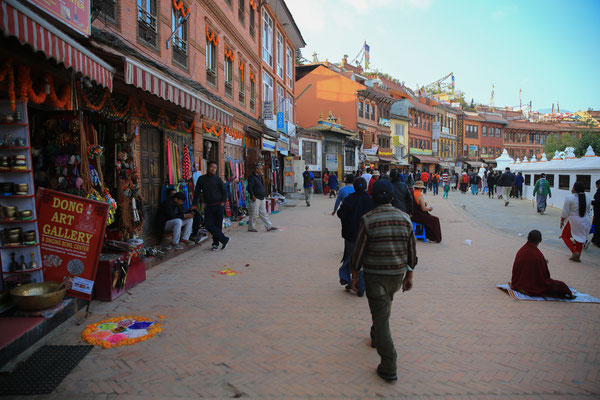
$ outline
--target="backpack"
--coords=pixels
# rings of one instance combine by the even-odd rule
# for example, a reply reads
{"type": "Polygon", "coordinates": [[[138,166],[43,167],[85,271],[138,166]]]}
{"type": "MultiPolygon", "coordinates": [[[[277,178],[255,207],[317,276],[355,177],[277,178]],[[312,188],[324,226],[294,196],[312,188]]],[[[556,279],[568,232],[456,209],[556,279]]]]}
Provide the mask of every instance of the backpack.
{"type": "Polygon", "coordinates": [[[305,171],[303,174],[303,186],[306,187],[310,187],[311,185],[311,178],[310,173],[309,171],[305,171]]]}

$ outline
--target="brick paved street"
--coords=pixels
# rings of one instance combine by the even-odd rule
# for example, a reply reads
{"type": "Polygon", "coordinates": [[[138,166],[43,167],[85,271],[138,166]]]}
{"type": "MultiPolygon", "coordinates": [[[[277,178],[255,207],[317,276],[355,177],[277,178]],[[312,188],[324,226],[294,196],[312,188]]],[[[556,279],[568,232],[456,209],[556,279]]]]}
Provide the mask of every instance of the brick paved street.
{"type": "MultiPolygon", "coordinates": [[[[451,192],[451,201],[428,197],[441,221],[444,238],[442,244],[418,244],[420,262],[415,272],[413,291],[396,295],[391,323],[398,354],[398,383],[388,385],[374,374],[379,358],[368,342],[370,318],[366,299],[345,293],[336,276],[342,249],[338,218],[330,215],[334,201],[317,194],[312,207],[285,208],[271,219],[283,231],[248,233],[242,227],[230,232],[233,240],[227,251],[211,252],[206,244],[149,271],[148,280],[113,303],[94,302],[89,324],[107,317],[131,314],[150,316],[166,315],[160,336],[134,346],[109,349],[95,348],[64,381],[53,395],[37,398],[157,398],[334,398],[353,399],[386,397],[476,399],[551,399],[598,398],[600,394],[600,304],[514,301],[494,286],[509,281],[514,254],[526,239],[507,229],[496,233],[490,227],[497,217],[505,227],[507,211],[496,199],[496,218],[491,207],[480,213],[486,224],[477,223],[470,209],[488,207],[481,198],[474,199],[451,192]],[[226,265],[242,273],[232,278],[213,274],[226,265]],[[465,238],[473,240],[471,247],[464,244],[465,238]]],[[[582,264],[569,263],[567,248],[543,243],[541,249],[549,260],[552,277],[600,298],[600,258],[596,248],[584,254],[582,264]]],[[[76,326],[77,317],[46,340],[47,344],[76,344],[84,325],[76,326]]],[[[525,201],[508,207],[521,213],[512,223],[525,227],[532,224],[523,208],[532,206],[525,201]]],[[[558,226],[556,210],[544,217],[558,226]]]]}

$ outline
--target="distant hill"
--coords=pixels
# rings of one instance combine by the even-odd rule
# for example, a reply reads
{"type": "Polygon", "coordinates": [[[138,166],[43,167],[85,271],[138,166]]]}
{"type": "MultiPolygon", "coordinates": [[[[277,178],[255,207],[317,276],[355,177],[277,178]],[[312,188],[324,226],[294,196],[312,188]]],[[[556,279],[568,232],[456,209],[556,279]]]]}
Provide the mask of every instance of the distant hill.
{"type": "MultiPolygon", "coordinates": [[[[550,108],[542,108],[544,109],[539,109],[536,111],[542,114],[548,114],[552,112],[552,109],[550,108]]],[[[564,109],[561,108],[560,112],[563,113],[570,113],[571,111],[564,109]]],[[[556,108],[555,111],[556,112],[557,112],[556,108]]]]}

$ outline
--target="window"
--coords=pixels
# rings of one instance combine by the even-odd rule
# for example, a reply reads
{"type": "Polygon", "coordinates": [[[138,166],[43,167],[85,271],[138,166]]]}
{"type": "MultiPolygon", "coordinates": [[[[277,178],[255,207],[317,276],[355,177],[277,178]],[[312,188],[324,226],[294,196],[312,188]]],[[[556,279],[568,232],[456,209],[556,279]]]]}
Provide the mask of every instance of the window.
{"type": "Polygon", "coordinates": [[[238,85],[239,95],[239,101],[241,104],[245,104],[245,71],[244,69],[245,65],[240,59],[239,64],[239,81],[238,85]]]}
{"type": "Polygon", "coordinates": [[[286,100],[286,115],[285,119],[289,122],[293,124],[293,111],[294,101],[293,97],[289,94],[288,93],[286,100]]]}
{"type": "Polygon", "coordinates": [[[358,113],[359,117],[363,117],[363,109],[364,103],[361,101],[359,101],[358,104],[358,113]]]}
{"type": "Polygon", "coordinates": [[[591,175],[576,175],[576,181],[582,183],[586,192],[590,192],[591,184],[591,175]]]}
{"type": "Polygon", "coordinates": [[[499,138],[501,137],[501,128],[497,127],[496,130],[496,137],[499,138]]]}
{"type": "Polygon", "coordinates": [[[294,61],[292,49],[288,46],[286,50],[286,68],[287,84],[289,88],[293,89],[293,81],[294,65],[294,61]]]}
{"type": "Polygon", "coordinates": [[[117,0],[92,0],[91,5],[91,11],[93,16],[95,13],[105,22],[107,22],[113,25],[118,25],[118,19],[117,21],[118,13],[118,9],[117,0]]]}
{"type": "Polygon", "coordinates": [[[484,127],[482,127],[482,137],[486,137],[487,135],[487,129],[484,125],[484,127]]]}
{"type": "Polygon", "coordinates": [[[307,165],[317,165],[317,144],[318,143],[304,140],[302,142],[302,157],[305,161],[307,165]]]}
{"type": "Polygon", "coordinates": [[[207,38],[206,45],[206,62],[207,82],[216,87],[217,85],[217,70],[216,51],[216,47],[214,43],[207,38]]]}
{"type": "Polygon", "coordinates": [[[238,18],[239,20],[242,24],[243,26],[245,23],[245,0],[238,0],[238,18]]]}
{"type": "Polygon", "coordinates": [[[531,133],[530,135],[529,133],[529,142],[530,144],[534,144],[535,140],[535,134],[531,133]]]}
{"type": "Polygon", "coordinates": [[[188,48],[187,35],[188,37],[187,28],[188,22],[183,22],[183,17],[180,11],[174,8],[172,10],[172,28],[174,31],[172,38],[173,52],[173,61],[183,67],[187,69],[188,59],[188,48]]]}
{"type": "Polygon", "coordinates": [[[138,38],[142,42],[156,48],[158,35],[157,28],[157,13],[156,0],[137,0],[138,8],[138,38]]]}
{"type": "Polygon", "coordinates": [[[570,176],[568,175],[559,175],[559,178],[558,189],[566,190],[570,190],[570,176]]]}
{"type": "Polygon", "coordinates": [[[269,15],[266,10],[263,9],[263,59],[269,66],[273,67],[273,58],[272,54],[273,46],[273,21],[269,15]]]}
{"type": "Polygon", "coordinates": [[[232,7],[232,1],[230,0],[225,0],[225,1],[230,8],[232,7]]]}
{"type": "Polygon", "coordinates": [[[531,183],[531,176],[530,174],[526,174],[524,177],[524,182],[526,186],[530,185],[531,183]]]}
{"type": "Polygon", "coordinates": [[[554,179],[555,175],[553,174],[548,174],[547,173],[546,178],[549,183],[550,187],[554,187],[554,179]]]}
{"type": "Polygon", "coordinates": [[[371,105],[371,120],[373,120],[374,122],[375,118],[375,106],[373,105],[371,105]]]}
{"type": "Polygon", "coordinates": [[[284,54],[283,37],[279,31],[277,31],[276,35],[276,39],[277,41],[276,46],[277,74],[280,78],[284,79],[284,54]]]}
{"type": "Polygon", "coordinates": [[[370,115],[370,105],[369,103],[365,103],[365,118],[367,118],[368,119],[370,115]]]}
{"type": "Polygon", "coordinates": [[[274,92],[274,85],[273,78],[265,72],[263,70],[263,103],[266,101],[271,101],[273,100],[274,92]]]}
{"type": "Polygon", "coordinates": [[[252,38],[256,37],[255,36],[255,11],[252,7],[252,5],[249,5],[248,16],[249,14],[249,32],[252,38]]]}
{"type": "Polygon", "coordinates": [[[283,87],[279,85],[277,85],[277,102],[275,107],[277,112],[285,112],[285,93],[283,87]]]}
{"type": "Polygon", "coordinates": [[[250,109],[253,111],[255,111],[255,103],[256,87],[255,80],[250,79],[250,109]]]}
{"type": "Polygon", "coordinates": [[[470,138],[478,138],[478,126],[468,125],[466,125],[466,128],[465,137],[470,138]]]}
{"type": "Polygon", "coordinates": [[[233,97],[233,63],[231,59],[225,55],[224,64],[224,68],[225,90],[225,94],[230,97],[233,97]]]}
{"type": "Polygon", "coordinates": [[[395,127],[395,132],[394,132],[396,136],[399,136],[403,141],[404,137],[404,125],[398,124],[396,124],[395,127]]]}
{"type": "Polygon", "coordinates": [[[354,148],[350,147],[346,147],[345,150],[345,165],[348,166],[355,166],[355,152],[354,148]]]}
{"type": "Polygon", "coordinates": [[[495,133],[495,129],[494,127],[490,127],[489,132],[489,137],[494,137],[495,133]]]}

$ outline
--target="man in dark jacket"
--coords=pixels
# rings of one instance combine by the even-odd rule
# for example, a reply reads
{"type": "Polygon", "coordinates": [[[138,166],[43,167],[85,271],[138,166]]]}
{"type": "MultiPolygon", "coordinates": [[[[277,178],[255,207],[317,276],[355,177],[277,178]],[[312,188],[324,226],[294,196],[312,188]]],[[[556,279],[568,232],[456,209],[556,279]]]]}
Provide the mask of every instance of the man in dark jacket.
{"type": "Polygon", "coordinates": [[[266,192],[263,176],[264,167],[262,163],[257,163],[255,171],[248,179],[247,191],[250,195],[248,232],[257,232],[255,225],[257,217],[260,216],[267,231],[274,231],[278,229],[272,225],[267,213],[265,200],[266,192]]]}
{"type": "Polygon", "coordinates": [[[511,191],[515,180],[515,176],[510,172],[510,168],[506,166],[505,172],[501,175],[496,184],[497,186],[502,187],[502,196],[504,200],[506,207],[509,203],[509,200],[511,191]]]}
{"type": "Polygon", "coordinates": [[[193,219],[193,215],[184,213],[182,206],[185,200],[185,193],[178,192],[171,196],[167,196],[165,200],[160,204],[158,212],[159,222],[159,226],[161,233],[165,231],[172,231],[173,235],[171,247],[177,249],[183,249],[183,246],[180,245],[180,241],[191,246],[196,243],[189,240],[192,231],[193,219]]]}
{"type": "Polygon", "coordinates": [[[412,196],[409,189],[407,185],[401,181],[401,173],[397,170],[393,170],[390,174],[390,180],[394,188],[394,197],[392,201],[392,205],[397,208],[410,215],[412,214],[413,205],[412,196]]]}
{"type": "Polygon", "coordinates": [[[342,229],[342,236],[345,241],[344,253],[343,260],[349,259],[352,253],[361,217],[374,208],[374,203],[370,196],[366,191],[367,187],[367,182],[361,177],[354,180],[353,184],[355,192],[349,195],[345,198],[337,212],[337,214],[341,221],[342,229]]]}
{"type": "Polygon", "coordinates": [[[222,231],[223,220],[227,195],[225,185],[221,178],[217,175],[217,164],[213,161],[209,161],[207,174],[200,176],[197,180],[192,203],[195,208],[202,195],[205,206],[204,212],[206,229],[211,233],[213,240],[212,251],[218,250],[220,242],[222,245],[221,249],[225,249],[230,242],[230,238],[225,236],[222,231]]]}
{"type": "Polygon", "coordinates": [[[515,198],[520,199],[522,199],[523,187],[524,179],[521,172],[517,172],[514,183],[515,191],[515,198]]]}
{"type": "Polygon", "coordinates": [[[489,171],[487,177],[488,194],[488,198],[492,198],[493,199],[495,191],[495,187],[497,179],[495,174],[493,171],[489,171]]]}

